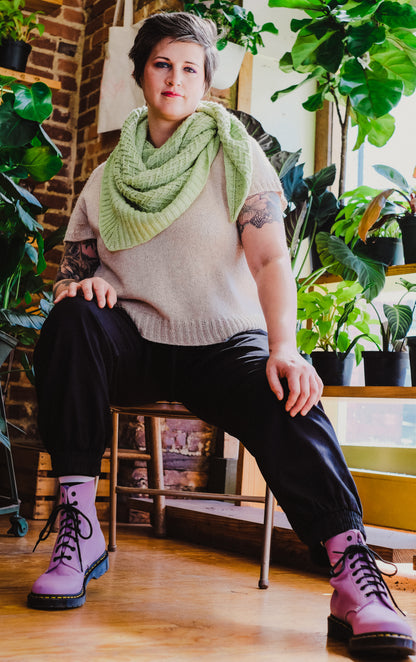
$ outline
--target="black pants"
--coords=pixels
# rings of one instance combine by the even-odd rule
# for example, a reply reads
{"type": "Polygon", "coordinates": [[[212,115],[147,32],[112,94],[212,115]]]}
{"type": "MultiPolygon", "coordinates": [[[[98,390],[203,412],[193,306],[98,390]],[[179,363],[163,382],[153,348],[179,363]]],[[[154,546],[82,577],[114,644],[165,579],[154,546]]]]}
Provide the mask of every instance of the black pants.
{"type": "Polygon", "coordinates": [[[313,549],[322,541],[351,528],[362,529],[362,510],[357,492],[331,425],[320,406],[314,407],[308,415],[291,417],[269,388],[265,371],[268,354],[267,335],[262,331],[241,332],[224,342],[207,346],[172,346],[151,342],[142,338],[130,318],[120,307],[99,309],[97,305],[82,298],[64,299],[55,306],[43,327],[35,353],[35,369],[39,411],[39,426],[43,441],[52,458],[55,475],[99,475],[102,455],[111,438],[112,424],[109,404],[130,405],[165,399],[180,401],[201,419],[223,429],[240,440],[255,458],[262,473],[299,537],[313,549]]]}

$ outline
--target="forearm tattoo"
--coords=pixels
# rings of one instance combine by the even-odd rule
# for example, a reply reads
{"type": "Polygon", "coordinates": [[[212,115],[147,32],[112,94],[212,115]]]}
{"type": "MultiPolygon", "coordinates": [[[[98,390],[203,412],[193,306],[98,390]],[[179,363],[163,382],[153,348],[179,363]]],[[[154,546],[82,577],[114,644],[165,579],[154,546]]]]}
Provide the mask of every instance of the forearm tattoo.
{"type": "Polygon", "coordinates": [[[54,291],[56,286],[64,281],[80,281],[86,278],[92,277],[100,264],[97,248],[97,241],[94,239],[80,242],[66,242],[63,257],[55,281],[54,291]]]}
{"type": "Polygon", "coordinates": [[[237,227],[241,237],[241,235],[245,227],[249,224],[257,228],[262,228],[266,223],[281,222],[283,221],[279,194],[272,192],[266,192],[264,193],[256,194],[248,198],[244,204],[237,220],[237,227]]]}

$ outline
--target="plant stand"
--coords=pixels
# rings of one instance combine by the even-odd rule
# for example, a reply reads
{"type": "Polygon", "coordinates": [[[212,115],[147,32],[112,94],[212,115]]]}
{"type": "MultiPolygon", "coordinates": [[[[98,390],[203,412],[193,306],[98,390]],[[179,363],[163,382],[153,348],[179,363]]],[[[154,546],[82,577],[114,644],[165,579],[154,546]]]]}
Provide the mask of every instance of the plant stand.
{"type": "MultiPolygon", "coordinates": [[[[10,494],[6,495],[0,493],[0,515],[6,514],[10,514],[10,519],[11,527],[7,532],[21,538],[27,533],[28,527],[26,520],[19,515],[20,505],[20,501],[18,495],[11,449],[10,439],[9,439],[7,422],[4,405],[2,389],[0,384],[0,444],[5,454],[7,471],[10,489],[10,494]]],[[[14,338],[0,332],[0,341],[2,350],[0,364],[5,360],[10,353],[15,343],[14,338]]]]}

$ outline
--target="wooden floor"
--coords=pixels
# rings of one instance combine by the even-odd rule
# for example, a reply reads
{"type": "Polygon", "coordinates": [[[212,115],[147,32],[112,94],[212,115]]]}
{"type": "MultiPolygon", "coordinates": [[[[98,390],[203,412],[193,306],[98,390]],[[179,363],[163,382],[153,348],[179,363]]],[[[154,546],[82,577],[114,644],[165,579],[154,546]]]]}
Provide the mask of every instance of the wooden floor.
{"type": "MultiPolygon", "coordinates": [[[[81,608],[59,613],[29,610],[26,606],[26,596],[33,580],[46,568],[53,542],[52,536],[32,554],[32,548],[42,523],[29,521],[29,533],[23,538],[6,537],[7,519],[0,518],[0,620],[1,626],[0,661],[38,662],[128,661],[153,662],[279,662],[283,661],[314,662],[350,660],[344,645],[328,642],[326,638],[326,622],[331,591],[326,579],[320,576],[275,566],[271,569],[269,590],[257,589],[258,563],[245,557],[178,541],[154,539],[148,527],[118,526],[118,550],[110,555],[110,571],[97,581],[90,581],[86,604],[81,608]]],[[[416,630],[416,594],[412,585],[405,591],[394,591],[394,595],[416,630]]]]}

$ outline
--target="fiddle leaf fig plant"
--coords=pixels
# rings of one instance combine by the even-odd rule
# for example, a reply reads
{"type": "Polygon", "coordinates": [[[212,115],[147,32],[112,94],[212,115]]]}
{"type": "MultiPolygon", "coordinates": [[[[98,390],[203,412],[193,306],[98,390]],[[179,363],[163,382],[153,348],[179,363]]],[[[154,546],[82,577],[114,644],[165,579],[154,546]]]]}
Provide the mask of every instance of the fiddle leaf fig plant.
{"type": "Polygon", "coordinates": [[[185,11],[214,21],[218,27],[219,31],[219,39],[217,43],[218,50],[222,50],[226,47],[227,41],[237,44],[243,47],[254,55],[257,55],[259,47],[264,47],[264,43],[262,37],[262,33],[266,32],[278,35],[278,30],[273,22],[267,22],[261,26],[256,23],[253,13],[240,6],[231,0],[211,0],[210,4],[199,2],[184,2],[184,9],[185,11]]]}
{"type": "Polygon", "coordinates": [[[390,112],[400,101],[403,95],[410,96],[416,88],[416,9],[413,2],[385,0],[300,0],[269,0],[268,6],[302,10],[307,16],[301,19],[296,18],[291,21],[291,29],[297,36],[291,51],[285,53],[280,61],[280,69],[289,73],[297,72],[304,77],[301,81],[274,93],[272,97],[273,101],[311,80],[316,81],[316,92],[307,98],[303,104],[306,110],[314,112],[323,107],[324,100],[333,100],[341,130],[341,141],[339,195],[345,191],[345,173],[348,126],[353,125],[358,126],[358,137],[354,149],[358,149],[366,139],[372,144],[380,147],[387,143],[394,132],[395,122],[390,112]]]}

